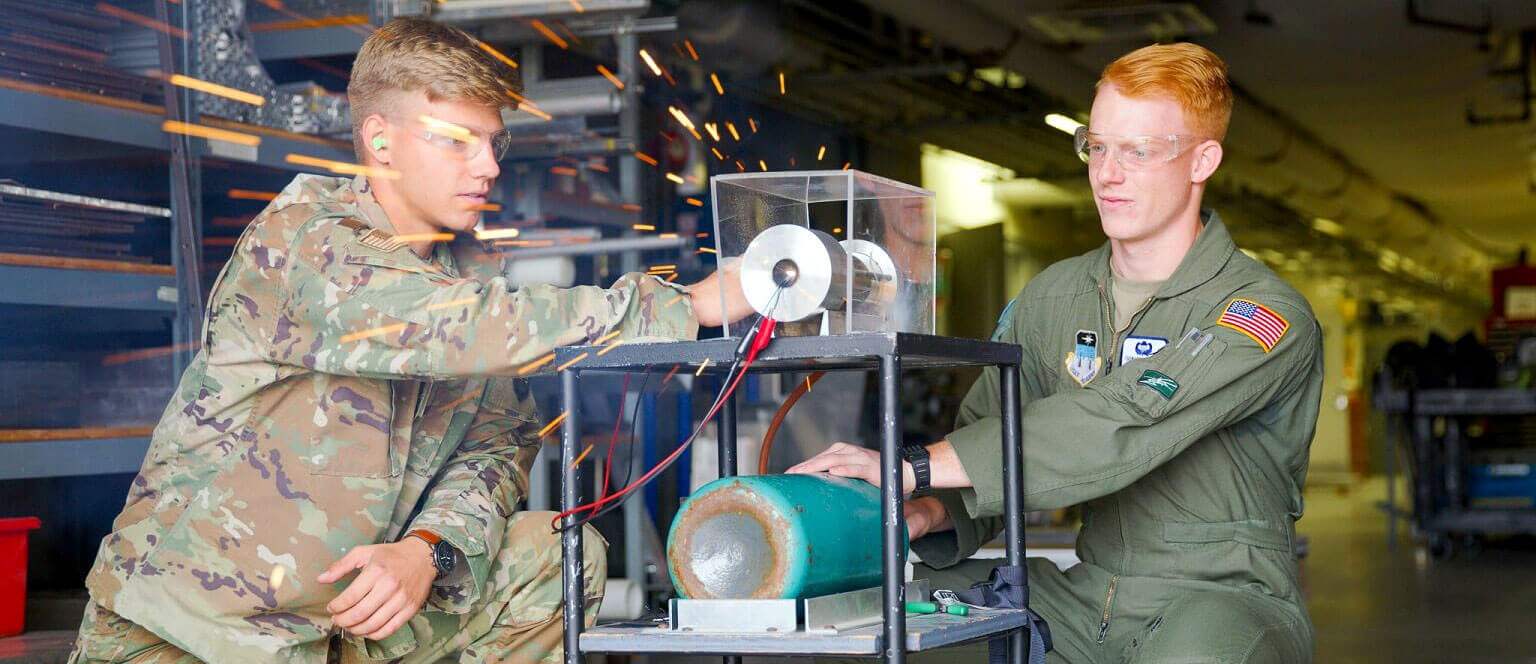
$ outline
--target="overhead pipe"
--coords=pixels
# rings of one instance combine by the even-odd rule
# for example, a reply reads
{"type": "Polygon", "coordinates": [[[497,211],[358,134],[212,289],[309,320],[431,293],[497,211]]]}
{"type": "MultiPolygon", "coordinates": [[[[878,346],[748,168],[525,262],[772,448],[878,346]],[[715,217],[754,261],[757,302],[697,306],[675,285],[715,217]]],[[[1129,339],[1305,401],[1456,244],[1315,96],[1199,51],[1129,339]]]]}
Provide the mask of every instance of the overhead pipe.
{"type": "MultiPolygon", "coordinates": [[[[1277,197],[1302,215],[1328,218],[1344,225],[1347,233],[1378,245],[1390,244],[1393,250],[1424,265],[1436,265],[1463,284],[1479,283],[1495,258],[1465,240],[1446,233],[1444,225],[1420,208],[1406,203],[1403,196],[1380,185],[1369,175],[1252,97],[1238,90],[1225,147],[1229,156],[1227,175],[1256,190],[1277,197]]],[[[881,0],[878,9],[909,25],[919,26],[941,42],[979,54],[994,54],[998,65],[1024,74],[1028,83],[1080,108],[1090,108],[1098,73],[1071,60],[1065,53],[1045,47],[1025,36],[1024,13],[1014,2],[1001,5],[1012,10],[992,14],[964,0],[936,4],[928,0],[881,0]]],[[[994,0],[972,0],[998,7],[994,0]]]]}

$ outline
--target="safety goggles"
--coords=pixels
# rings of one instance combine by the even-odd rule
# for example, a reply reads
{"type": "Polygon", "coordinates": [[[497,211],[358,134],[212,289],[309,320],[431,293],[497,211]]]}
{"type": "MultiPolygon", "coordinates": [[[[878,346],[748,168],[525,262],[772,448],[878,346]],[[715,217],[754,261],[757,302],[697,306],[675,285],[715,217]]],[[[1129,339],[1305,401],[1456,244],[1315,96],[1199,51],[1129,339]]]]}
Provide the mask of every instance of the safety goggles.
{"type": "MultiPolygon", "coordinates": [[[[488,145],[492,149],[492,156],[498,161],[504,158],[511,145],[512,140],[509,132],[504,129],[489,135],[452,123],[429,116],[423,115],[412,121],[420,130],[413,133],[430,144],[448,151],[466,160],[477,158],[488,145]]],[[[399,121],[404,119],[394,118],[399,121]]]]}
{"type": "Polygon", "coordinates": [[[1091,165],[1097,165],[1107,156],[1112,156],[1122,168],[1128,171],[1142,171],[1152,169],[1175,159],[1186,147],[1200,142],[1198,137],[1177,135],[1155,136],[1130,136],[1090,133],[1085,125],[1076,130],[1074,140],[1076,153],[1082,161],[1091,165]]]}

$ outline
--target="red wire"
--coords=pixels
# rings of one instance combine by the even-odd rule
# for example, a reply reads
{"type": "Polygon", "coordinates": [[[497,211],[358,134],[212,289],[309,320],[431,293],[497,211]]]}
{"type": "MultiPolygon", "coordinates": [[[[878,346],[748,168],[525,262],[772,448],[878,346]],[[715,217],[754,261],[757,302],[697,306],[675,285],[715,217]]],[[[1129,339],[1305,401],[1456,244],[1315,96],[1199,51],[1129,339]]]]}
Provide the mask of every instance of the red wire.
{"type": "Polygon", "coordinates": [[[617,439],[621,428],[627,396],[627,389],[630,377],[630,373],[626,371],[621,390],[621,398],[613,432],[611,437],[604,469],[603,484],[599,496],[604,497],[608,496],[612,462],[617,439]]]}
{"type": "Polygon", "coordinates": [[[640,478],[614,494],[585,505],[579,506],[556,514],[551,521],[551,529],[559,529],[558,523],[564,518],[583,511],[592,510],[619,499],[642,486],[665,468],[683,452],[689,448],[706,423],[711,420],[734,391],[759,353],[768,343],[776,322],[772,319],[767,319],[759,331],[751,346],[740,371],[735,378],[713,405],[694,432],[675,451],[640,478]]]}

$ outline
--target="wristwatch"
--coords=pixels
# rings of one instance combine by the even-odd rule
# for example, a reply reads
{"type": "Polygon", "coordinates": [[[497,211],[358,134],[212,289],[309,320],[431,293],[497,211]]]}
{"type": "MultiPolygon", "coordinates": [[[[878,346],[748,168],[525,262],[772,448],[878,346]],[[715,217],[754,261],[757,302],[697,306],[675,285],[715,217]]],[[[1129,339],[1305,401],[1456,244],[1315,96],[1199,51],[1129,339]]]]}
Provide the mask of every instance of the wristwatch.
{"type": "Polygon", "coordinates": [[[454,571],[457,561],[457,553],[453,546],[436,534],[427,530],[419,529],[409,532],[406,537],[415,537],[424,541],[430,545],[433,565],[437,571],[436,578],[441,579],[454,571]]]}
{"type": "Polygon", "coordinates": [[[930,491],[931,481],[930,456],[926,447],[921,445],[909,445],[902,448],[902,457],[911,464],[915,480],[915,487],[911,494],[913,496],[925,495],[930,491]]]}

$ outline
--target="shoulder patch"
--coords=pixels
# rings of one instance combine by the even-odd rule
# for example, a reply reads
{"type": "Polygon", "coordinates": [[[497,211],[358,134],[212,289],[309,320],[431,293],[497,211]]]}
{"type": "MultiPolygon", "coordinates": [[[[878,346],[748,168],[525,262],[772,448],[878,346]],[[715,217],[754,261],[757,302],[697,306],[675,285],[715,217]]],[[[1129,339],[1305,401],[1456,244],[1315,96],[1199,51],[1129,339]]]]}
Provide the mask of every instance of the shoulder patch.
{"type": "Polygon", "coordinates": [[[1154,370],[1146,370],[1137,380],[1138,384],[1149,388],[1157,392],[1165,399],[1171,400],[1174,395],[1180,387],[1179,383],[1165,374],[1154,370]]]}
{"type": "Polygon", "coordinates": [[[1009,302],[998,318],[991,341],[1000,341],[1007,332],[1011,326],[1011,314],[1018,298],[1009,301],[1009,302]]]}
{"type": "Polygon", "coordinates": [[[1287,320],[1271,309],[1255,301],[1242,298],[1233,298],[1219,318],[1217,324],[1237,331],[1251,338],[1261,346],[1266,353],[1270,352],[1288,330],[1289,324],[1287,320]]]}
{"type": "Polygon", "coordinates": [[[379,230],[374,229],[361,236],[358,241],[363,245],[383,251],[391,252],[399,249],[407,245],[394,236],[379,230]]]}

